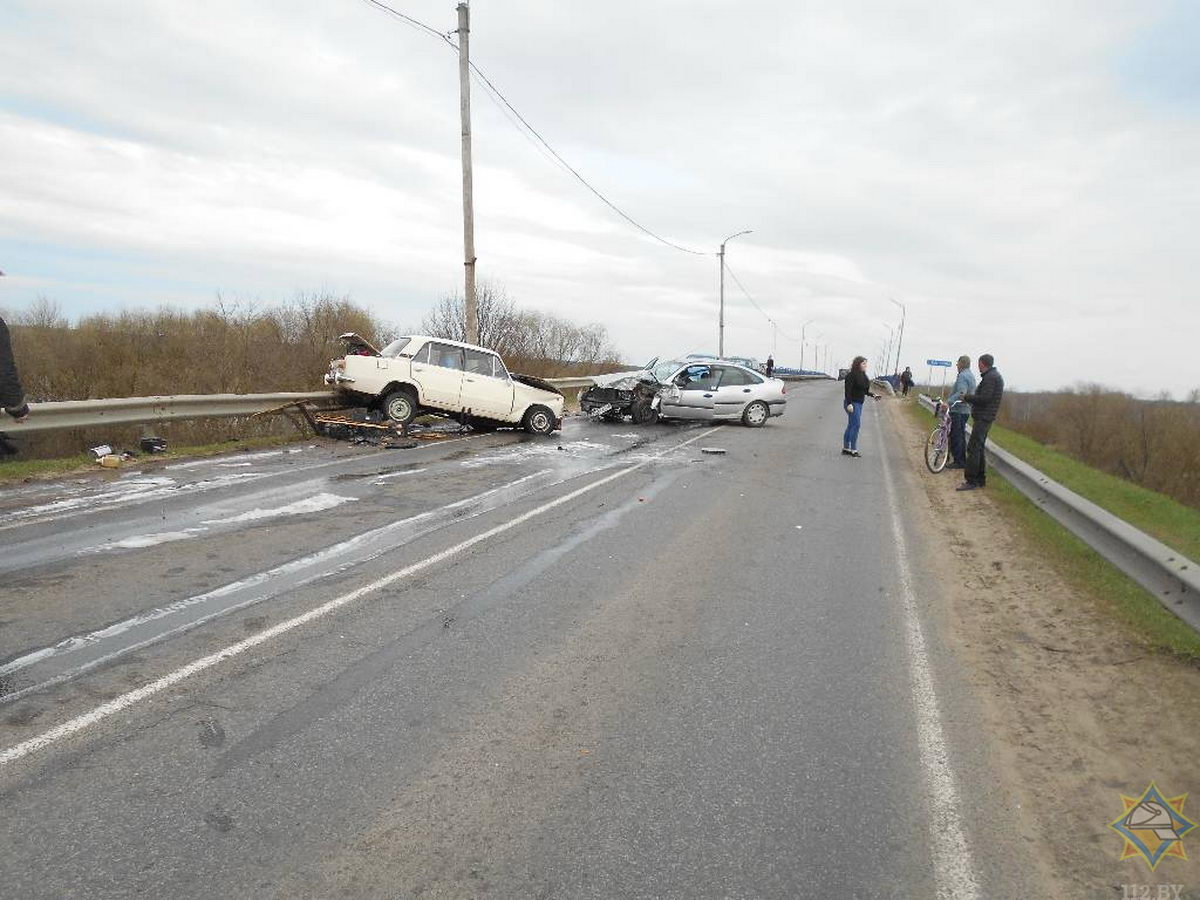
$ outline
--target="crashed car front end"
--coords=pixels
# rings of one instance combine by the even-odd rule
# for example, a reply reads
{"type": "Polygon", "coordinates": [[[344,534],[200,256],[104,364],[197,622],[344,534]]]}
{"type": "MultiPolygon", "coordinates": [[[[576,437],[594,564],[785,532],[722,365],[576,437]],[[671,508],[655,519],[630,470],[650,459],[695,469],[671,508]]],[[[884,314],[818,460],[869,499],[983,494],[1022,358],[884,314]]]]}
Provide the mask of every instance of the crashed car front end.
{"type": "Polygon", "coordinates": [[[644,402],[654,397],[659,386],[648,382],[636,375],[595,385],[587,389],[580,397],[580,408],[588,416],[614,418],[632,414],[632,409],[635,403],[644,402]]]}

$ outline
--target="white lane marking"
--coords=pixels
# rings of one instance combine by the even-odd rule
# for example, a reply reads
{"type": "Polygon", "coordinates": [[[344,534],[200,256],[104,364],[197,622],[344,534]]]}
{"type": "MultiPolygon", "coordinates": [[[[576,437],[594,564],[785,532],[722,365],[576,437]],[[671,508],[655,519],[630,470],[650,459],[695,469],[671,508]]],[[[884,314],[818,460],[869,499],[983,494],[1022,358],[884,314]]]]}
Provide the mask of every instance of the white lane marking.
{"type": "Polygon", "coordinates": [[[425,468],[416,468],[377,476],[372,485],[380,485],[385,481],[394,478],[421,473],[428,470],[425,468]]]}
{"type": "Polygon", "coordinates": [[[926,784],[927,815],[938,900],[973,900],[981,896],[960,810],[961,803],[941,720],[932,671],[919,615],[901,517],[886,451],[881,442],[880,456],[884,471],[904,614],[906,645],[915,709],[920,761],[926,784]]]}
{"type": "Polygon", "coordinates": [[[204,521],[203,525],[218,525],[250,522],[266,519],[325,511],[349,502],[357,502],[358,498],[323,492],[284,506],[270,509],[257,508],[222,520],[204,521]]]}
{"type": "Polygon", "coordinates": [[[206,531],[206,528],[190,528],[181,531],[163,532],[149,534],[137,535],[103,544],[80,552],[85,553],[102,552],[108,550],[137,549],[144,549],[162,544],[190,539],[206,531]]]}
{"type": "MultiPolygon", "coordinates": [[[[143,612],[95,631],[66,638],[52,646],[33,651],[0,666],[0,676],[19,671],[51,657],[61,656],[121,635],[133,629],[232,594],[302,573],[307,569],[316,569],[319,573],[303,580],[292,582],[292,588],[307,583],[339,569],[333,562],[379,536],[400,531],[424,521],[436,520],[448,512],[470,507],[551,473],[548,469],[532,473],[483,492],[354,536],[338,543],[235,582],[143,612]]],[[[7,703],[66,680],[131,650],[136,650],[240,607],[223,610],[192,620],[154,637],[100,658],[62,677],[33,685],[0,697],[0,702],[7,703]]],[[[562,482],[554,481],[542,487],[550,487],[562,482]]]]}
{"type": "Polygon", "coordinates": [[[339,609],[404,578],[431,567],[468,549],[639,469],[656,459],[712,434],[718,428],[710,428],[657,454],[557,498],[429,557],[343,595],[173,671],[148,684],[124,694],[41,734],[0,752],[0,766],[19,760],[99,722],[222,662],[339,609]]]}

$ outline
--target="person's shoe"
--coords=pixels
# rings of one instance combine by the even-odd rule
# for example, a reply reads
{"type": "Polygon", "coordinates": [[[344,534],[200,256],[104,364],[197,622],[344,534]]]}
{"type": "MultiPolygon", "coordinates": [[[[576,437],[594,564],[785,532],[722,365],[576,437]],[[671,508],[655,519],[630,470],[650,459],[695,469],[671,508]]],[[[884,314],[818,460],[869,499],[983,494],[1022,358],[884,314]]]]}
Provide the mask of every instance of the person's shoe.
{"type": "Polygon", "coordinates": [[[853,452],[849,448],[843,447],[841,451],[842,455],[853,455],[853,452]]]}
{"type": "Polygon", "coordinates": [[[973,483],[969,482],[965,482],[956,488],[957,491],[969,491],[979,489],[983,486],[973,483]]]}
{"type": "Polygon", "coordinates": [[[856,449],[849,451],[851,456],[857,458],[861,458],[860,452],[856,449]]]}

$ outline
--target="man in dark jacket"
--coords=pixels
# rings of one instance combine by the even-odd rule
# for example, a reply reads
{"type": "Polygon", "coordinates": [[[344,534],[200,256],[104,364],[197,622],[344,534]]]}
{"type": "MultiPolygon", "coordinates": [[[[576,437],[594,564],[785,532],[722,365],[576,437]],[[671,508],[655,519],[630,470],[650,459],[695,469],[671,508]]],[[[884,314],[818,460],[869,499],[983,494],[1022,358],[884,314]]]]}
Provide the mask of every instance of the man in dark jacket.
{"type": "Polygon", "coordinates": [[[15,364],[8,327],[4,320],[0,317],[0,407],[18,422],[22,422],[29,415],[29,408],[26,402],[15,364]]]}
{"type": "Polygon", "coordinates": [[[974,392],[966,394],[962,399],[971,405],[972,419],[972,431],[967,447],[965,473],[965,483],[959,487],[960,491],[984,488],[986,479],[986,466],[985,445],[988,433],[999,411],[1004,389],[1003,378],[995,368],[992,354],[983,354],[978,359],[978,368],[980,372],[980,381],[974,392]]]}

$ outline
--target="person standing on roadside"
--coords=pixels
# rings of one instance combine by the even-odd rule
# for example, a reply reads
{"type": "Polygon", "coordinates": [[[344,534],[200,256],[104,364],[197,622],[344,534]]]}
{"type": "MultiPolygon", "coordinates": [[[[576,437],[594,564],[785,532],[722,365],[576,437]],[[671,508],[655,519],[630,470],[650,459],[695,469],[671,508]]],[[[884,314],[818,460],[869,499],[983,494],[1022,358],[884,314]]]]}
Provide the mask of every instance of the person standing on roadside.
{"type": "Polygon", "coordinates": [[[19,423],[26,419],[30,411],[19,378],[12,349],[9,329],[4,319],[0,316],[0,407],[19,423]]]}
{"type": "Polygon", "coordinates": [[[986,475],[985,443],[990,429],[998,413],[1004,390],[1003,378],[995,367],[992,354],[982,354],[977,361],[980,373],[980,381],[975,391],[965,394],[963,399],[971,405],[973,426],[966,453],[965,482],[956,489],[960,491],[971,490],[985,487],[986,475]]]}
{"type": "Polygon", "coordinates": [[[969,355],[961,355],[957,361],[958,373],[951,393],[947,401],[950,417],[950,430],[949,439],[952,462],[946,467],[952,469],[964,469],[966,461],[966,440],[965,427],[971,412],[971,406],[963,399],[966,395],[974,392],[977,385],[975,376],[971,369],[971,361],[969,355]]]}
{"type": "Polygon", "coordinates": [[[866,357],[856,356],[845,379],[844,394],[844,406],[849,420],[844,433],[842,455],[860,457],[857,444],[861,423],[862,410],[865,397],[870,396],[878,401],[878,396],[870,391],[870,381],[866,373],[866,357]]]}
{"type": "Polygon", "coordinates": [[[899,379],[902,386],[902,396],[908,396],[910,389],[914,383],[914,379],[910,367],[906,367],[899,379]]]}
{"type": "Polygon", "coordinates": [[[773,355],[769,355],[766,362],[765,369],[765,373],[768,378],[773,376],[775,365],[773,355]]]}

